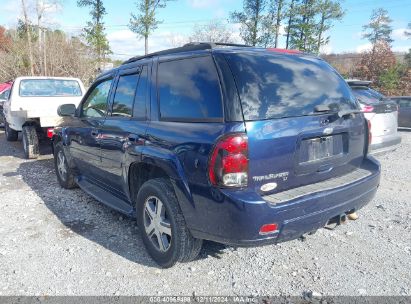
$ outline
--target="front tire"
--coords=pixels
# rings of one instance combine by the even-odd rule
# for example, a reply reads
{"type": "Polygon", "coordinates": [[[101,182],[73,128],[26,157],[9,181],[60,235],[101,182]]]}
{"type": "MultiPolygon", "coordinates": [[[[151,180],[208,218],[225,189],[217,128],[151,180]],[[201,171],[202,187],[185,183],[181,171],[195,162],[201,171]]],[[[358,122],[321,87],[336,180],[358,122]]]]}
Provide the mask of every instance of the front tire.
{"type": "Polygon", "coordinates": [[[22,130],[22,136],[23,146],[26,160],[27,159],[37,159],[39,155],[39,141],[37,133],[36,128],[35,126],[24,126],[22,130]]]}
{"type": "Polygon", "coordinates": [[[73,170],[69,167],[68,162],[61,143],[57,143],[55,146],[54,151],[54,160],[55,170],[58,182],[59,182],[60,186],[66,189],[72,189],[76,187],[77,185],[75,181],[75,176],[73,170]]]}
{"type": "Polygon", "coordinates": [[[10,128],[10,127],[7,121],[5,120],[4,119],[5,130],[6,140],[11,142],[13,141],[17,141],[18,137],[18,132],[10,128]]]}
{"type": "Polygon", "coordinates": [[[186,262],[194,260],[198,255],[202,246],[202,240],[194,238],[189,231],[187,227],[180,207],[172,187],[167,179],[163,178],[158,178],[147,181],[143,184],[137,196],[137,221],[146,249],[155,262],[165,269],[173,266],[178,262],[186,262]]]}

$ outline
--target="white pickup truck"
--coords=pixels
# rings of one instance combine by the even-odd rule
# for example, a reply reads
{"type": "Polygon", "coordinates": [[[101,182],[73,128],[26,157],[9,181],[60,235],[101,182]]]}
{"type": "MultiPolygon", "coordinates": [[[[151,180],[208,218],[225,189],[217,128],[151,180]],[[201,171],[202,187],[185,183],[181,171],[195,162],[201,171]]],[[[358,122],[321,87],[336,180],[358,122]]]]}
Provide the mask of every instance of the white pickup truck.
{"type": "Polygon", "coordinates": [[[8,141],[16,141],[18,138],[18,132],[22,132],[22,138],[23,146],[26,158],[37,158],[39,155],[39,140],[51,136],[53,128],[57,124],[60,119],[57,113],[58,107],[63,104],[73,104],[77,107],[80,102],[85,91],[84,86],[80,79],[74,78],[52,77],[20,77],[15,79],[9,97],[4,103],[3,107],[6,137],[8,141]]]}

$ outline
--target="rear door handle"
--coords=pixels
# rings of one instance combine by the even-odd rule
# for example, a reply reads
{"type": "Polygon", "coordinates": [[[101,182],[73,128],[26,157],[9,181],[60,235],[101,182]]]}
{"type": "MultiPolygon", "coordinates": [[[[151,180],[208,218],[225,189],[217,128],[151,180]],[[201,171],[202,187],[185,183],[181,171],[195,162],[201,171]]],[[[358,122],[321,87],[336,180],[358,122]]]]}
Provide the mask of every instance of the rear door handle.
{"type": "Polygon", "coordinates": [[[129,134],[128,137],[128,142],[136,145],[144,145],[146,141],[145,139],[136,134],[129,134]]]}
{"type": "Polygon", "coordinates": [[[98,135],[98,130],[94,129],[91,131],[91,135],[95,137],[99,136],[98,135]]]}
{"type": "Polygon", "coordinates": [[[134,142],[133,143],[138,141],[139,140],[139,136],[135,134],[130,134],[128,137],[128,141],[130,142],[134,142]]]}

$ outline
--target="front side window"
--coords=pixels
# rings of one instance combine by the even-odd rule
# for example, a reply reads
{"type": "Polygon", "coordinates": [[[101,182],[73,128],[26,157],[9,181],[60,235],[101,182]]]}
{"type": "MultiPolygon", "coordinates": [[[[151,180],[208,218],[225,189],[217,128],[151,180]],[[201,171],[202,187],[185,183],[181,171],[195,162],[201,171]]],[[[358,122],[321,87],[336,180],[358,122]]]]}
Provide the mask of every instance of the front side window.
{"type": "Polygon", "coordinates": [[[161,62],[158,69],[158,84],[160,107],[160,115],[162,119],[173,120],[192,120],[219,119],[223,118],[221,95],[218,76],[214,62],[211,56],[200,57],[161,62]]]}
{"type": "Polygon", "coordinates": [[[133,112],[133,104],[136,91],[137,85],[139,78],[139,74],[132,74],[120,76],[114,98],[112,113],[112,117],[131,117],[133,112]]]}
{"type": "Polygon", "coordinates": [[[48,79],[27,79],[25,80],[21,80],[20,84],[19,93],[20,97],[59,97],[82,96],[82,92],[78,81],[74,80],[48,79]]]}
{"type": "Polygon", "coordinates": [[[81,117],[101,118],[105,117],[107,113],[107,103],[111,85],[113,79],[109,79],[104,81],[100,83],[92,89],[92,92],[88,96],[86,100],[82,105],[81,117]]]}

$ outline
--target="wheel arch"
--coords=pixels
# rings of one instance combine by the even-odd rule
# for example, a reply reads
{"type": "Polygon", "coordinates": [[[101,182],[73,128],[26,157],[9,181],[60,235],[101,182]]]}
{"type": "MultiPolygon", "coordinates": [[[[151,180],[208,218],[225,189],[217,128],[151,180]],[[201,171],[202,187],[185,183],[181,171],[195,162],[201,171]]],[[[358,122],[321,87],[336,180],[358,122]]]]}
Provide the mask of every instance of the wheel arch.
{"type": "Polygon", "coordinates": [[[22,124],[22,128],[29,126],[33,126],[37,128],[40,128],[40,121],[36,119],[31,119],[26,121],[22,124]]]}
{"type": "Polygon", "coordinates": [[[130,163],[128,174],[128,188],[131,200],[135,202],[138,193],[144,183],[150,179],[162,177],[167,178],[170,182],[189,228],[191,225],[191,218],[195,218],[194,211],[194,202],[189,188],[187,179],[186,179],[180,163],[176,157],[167,157],[163,154],[162,157],[158,156],[147,156],[143,157],[142,161],[137,161],[131,164],[130,163]]]}

